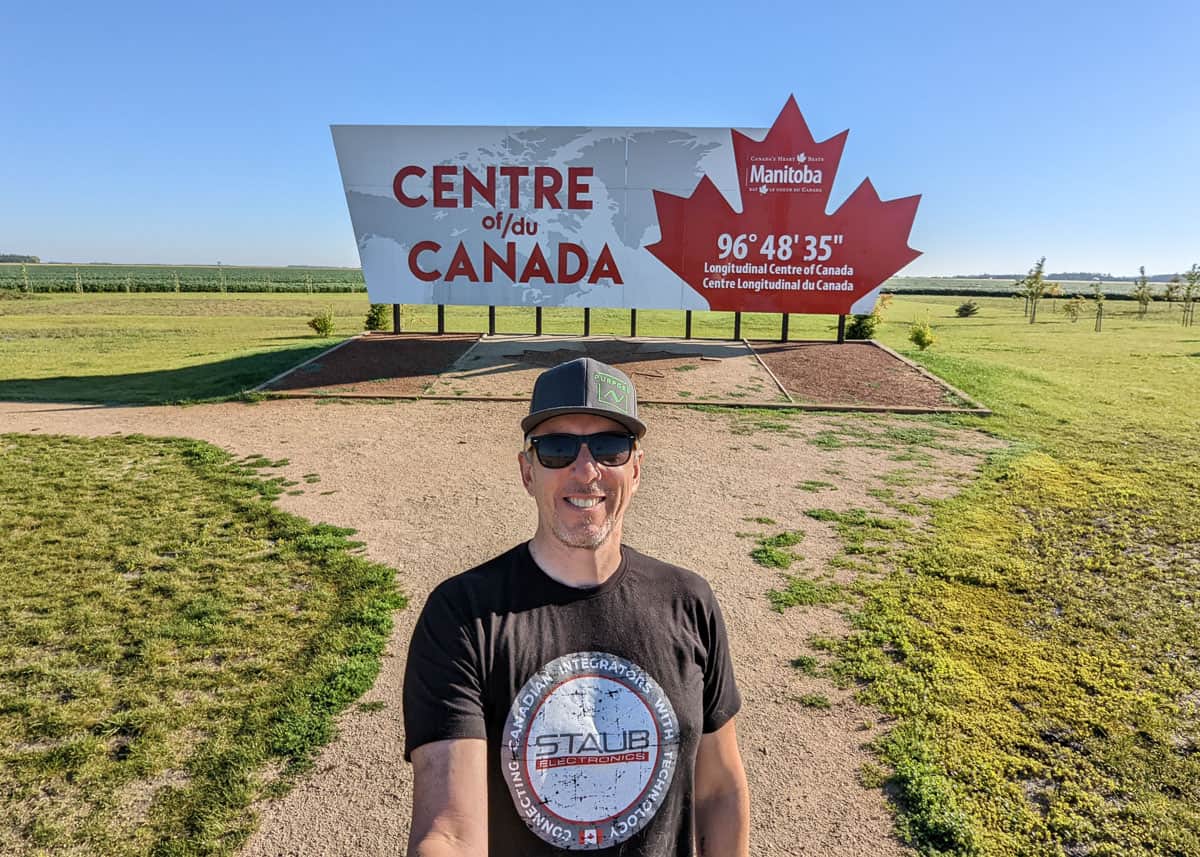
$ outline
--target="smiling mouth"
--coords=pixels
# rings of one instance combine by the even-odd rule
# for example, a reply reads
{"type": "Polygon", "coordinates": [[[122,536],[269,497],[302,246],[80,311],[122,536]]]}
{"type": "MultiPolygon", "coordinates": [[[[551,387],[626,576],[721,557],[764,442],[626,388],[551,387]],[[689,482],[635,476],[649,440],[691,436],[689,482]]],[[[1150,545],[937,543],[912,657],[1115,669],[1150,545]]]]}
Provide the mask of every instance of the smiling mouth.
{"type": "Polygon", "coordinates": [[[567,503],[577,508],[583,509],[587,509],[595,507],[603,501],[605,497],[565,497],[567,503]]]}

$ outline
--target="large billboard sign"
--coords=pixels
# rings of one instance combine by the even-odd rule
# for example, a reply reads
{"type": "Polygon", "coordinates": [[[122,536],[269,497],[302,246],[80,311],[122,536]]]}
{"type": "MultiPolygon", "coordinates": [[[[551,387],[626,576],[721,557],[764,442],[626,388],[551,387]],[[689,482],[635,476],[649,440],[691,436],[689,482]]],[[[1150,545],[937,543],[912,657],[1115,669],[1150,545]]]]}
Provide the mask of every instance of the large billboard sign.
{"type": "Polygon", "coordinates": [[[844,314],[870,312],[881,284],[920,254],[907,244],[920,196],[882,201],[868,179],[831,213],[829,196],[848,132],[815,142],[794,99],[790,98],[771,129],[451,126],[333,126],[332,133],[371,302],[382,303],[616,307],[844,314]]]}

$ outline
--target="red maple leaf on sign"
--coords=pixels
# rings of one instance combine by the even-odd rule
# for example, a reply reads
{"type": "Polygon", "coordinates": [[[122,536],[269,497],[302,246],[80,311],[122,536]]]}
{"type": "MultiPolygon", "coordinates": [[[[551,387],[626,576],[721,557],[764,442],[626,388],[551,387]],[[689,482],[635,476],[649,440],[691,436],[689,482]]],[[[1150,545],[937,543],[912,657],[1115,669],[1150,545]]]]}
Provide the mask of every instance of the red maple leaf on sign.
{"type": "Polygon", "coordinates": [[[920,195],[882,201],[867,178],[832,215],[826,213],[828,198],[849,131],[819,143],[814,140],[793,96],[789,100],[762,142],[731,130],[743,211],[737,214],[706,174],[688,198],[654,190],[654,197],[662,238],[646,248],[707,300],[712,310],[847,314],[851,306],[921,254],[907,246],[920,195]]]}

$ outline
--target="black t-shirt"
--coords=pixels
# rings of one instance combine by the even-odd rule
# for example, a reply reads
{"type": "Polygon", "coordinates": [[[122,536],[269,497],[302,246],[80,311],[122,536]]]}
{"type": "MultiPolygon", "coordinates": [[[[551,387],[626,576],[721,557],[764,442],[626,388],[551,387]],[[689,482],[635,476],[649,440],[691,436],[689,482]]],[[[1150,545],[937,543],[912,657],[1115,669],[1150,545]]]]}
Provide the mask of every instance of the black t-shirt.
{"type": "Polygon", "coordinates": [[[432,593],[421,614],[409,650],[404,687],[405,755],[427,742],[455,738],[487,739],[489,844],[491,857],[528,857],[602,848],[621,855],[692,855],[694,762],[701,734],[716,731],[737,713],[741,702],[734,678],[723,619],[709,584],[698,575],[622,547],[619,569],[599,587],[573,589],[548,577],[535,563],[525,543],[478,567],[443,582],[432,593]]]}

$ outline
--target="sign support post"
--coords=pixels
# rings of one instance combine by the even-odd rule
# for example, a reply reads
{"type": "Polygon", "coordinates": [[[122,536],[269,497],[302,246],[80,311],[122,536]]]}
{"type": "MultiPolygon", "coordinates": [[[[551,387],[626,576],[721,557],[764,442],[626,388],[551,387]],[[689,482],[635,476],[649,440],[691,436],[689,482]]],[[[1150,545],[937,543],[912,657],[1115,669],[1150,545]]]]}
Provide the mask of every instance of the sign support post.
{"type": "Polygon", "coordinates": [[[494,336],[496,332],[496,307],[493,305],[489,305],[488,310],[488,335],[494,336]]]}
{"type": "Polygon", "coordinates": [[[543,332],[543,309],[541,306],[537,306],[535,310],[535,335],[541,336],[543,332]]]}
{"type": "Polygon", "coordinates": [[[630,309],[630,337],[637,337],[637,310],[632,308],[630,309]]]}
{"type": "Polygon", "coordinates": [[[685,310],[685,339],[692,339],[692,310],[685,310]]]}
{"type": "Polygon", "coordinates": [[[789,314],[785,312],[782,314],[780,342],[787,342],[789,334],[789,314]]]}
{"type": "Polygon", "coordinates": [[[437,304],[437,334],[441,335],[445,333],[445,306],[442,304],[437,304]]]}
{"type": "Polygon", "coordinates": [[[400,304],[395,303],[392,305],[393,313],[393,333],[398,334],[401,332],[401,319],[400,304]]]}
{"type": "Polygon", "coordinates": [[[845,342],[846,315],[843,314],[838,317],[838,322],[837,343],[841,344],[845,342]]]}
{"type": "Polygon", "coordinates": [[[585,337],[590,336],[590,307],[584,307],[583,325],[583,334],[585,337]]]}

